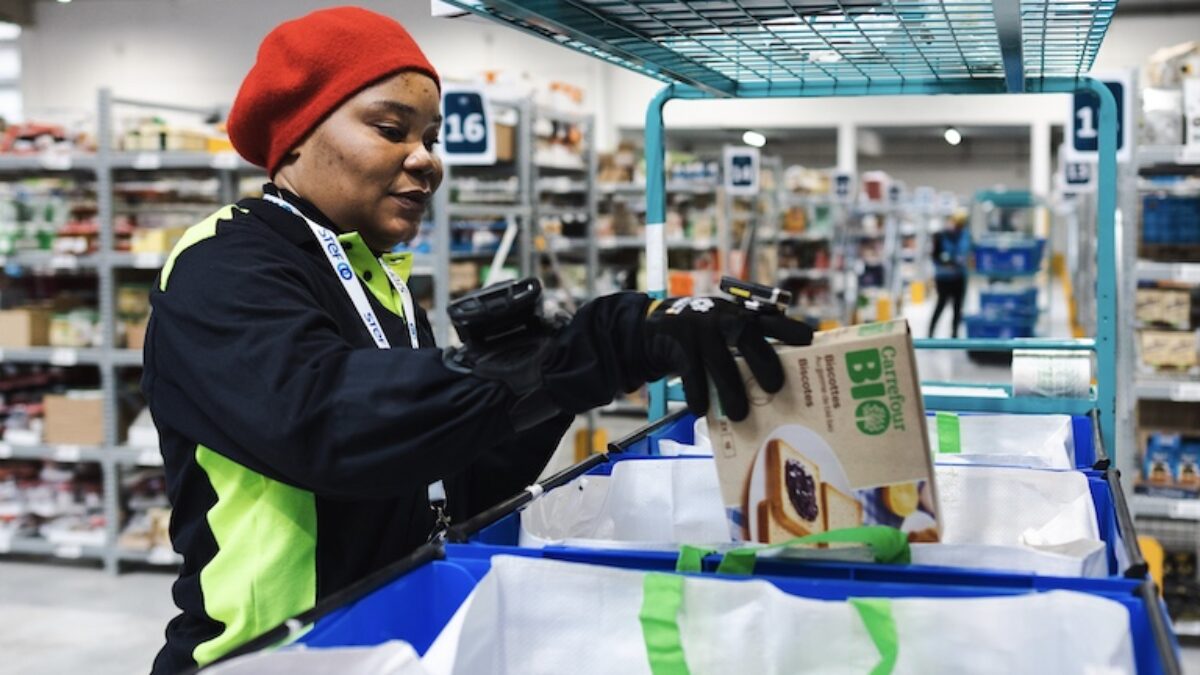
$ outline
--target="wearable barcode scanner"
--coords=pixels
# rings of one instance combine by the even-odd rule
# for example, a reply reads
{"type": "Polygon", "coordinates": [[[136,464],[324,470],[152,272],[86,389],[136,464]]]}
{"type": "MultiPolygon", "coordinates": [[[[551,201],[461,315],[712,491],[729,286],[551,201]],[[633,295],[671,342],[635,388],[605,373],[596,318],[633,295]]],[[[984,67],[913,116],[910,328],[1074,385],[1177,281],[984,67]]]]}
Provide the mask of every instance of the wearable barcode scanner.
{"type": "Polygon", "coordinates": [[[447,311],[463,345],[445,352],[444,363],[452,369],[503,383],[517,397],[508,414],[515,430],[521,431],[546,421],[561,413],[561,409],[545,389],[542,370],[555,347],[554,339],[562,324],[545,320],[542,310],[542,286],[535,277],[493,285],[470,293],[450,304],[447,311]]]}
{"type": "Polygon", "coordinates": [[[450,319],[463,343],[469,350],[494,348],[498,344],[543,331],[544,327],[541,304],[542,288],[540,281],[532,277],[514,281],[498,283],[469,293],[450,304],[448,310],[450,319]]]}
{"type": "Polygon", "coordinates": [[[784,313],[792,300],[792,293],[779,288],[736,279],[728,276],[723,276],[720,282],[720,290],[733,297],[735,301],[749,310],[767,313],[784,313]]]}

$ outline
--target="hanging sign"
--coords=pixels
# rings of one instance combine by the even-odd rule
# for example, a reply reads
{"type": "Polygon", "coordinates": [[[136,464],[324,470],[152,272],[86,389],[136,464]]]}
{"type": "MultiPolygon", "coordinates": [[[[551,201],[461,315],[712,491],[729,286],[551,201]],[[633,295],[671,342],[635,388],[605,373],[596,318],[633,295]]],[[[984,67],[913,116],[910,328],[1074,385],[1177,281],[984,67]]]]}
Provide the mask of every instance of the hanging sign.
{"type": "Polygon", "coordinates": [[[854,178],[853,174],[843,171],[838,171],[833,174],[833,188],[834,196],[840,201],[847,201],[851,199],[854,193],[854,178]]]}
{"type": "MultiPolygon", "coordinates": [[[[1094,162],[1098,156],[1099,136],[1099,97],[1091,91],[1075,93],[1072,98],[1071,118],[1066,127],[1068,134],[1067,145],[1068,159],[1082,161],[1090,160],[1094,162]]],[[[1117,125],[1117,161],[1129,162],[1132,142],[1132,125],[1129,118],[1132,108],[1133,81],[1130,71],[1090,75],[1105,84],[1113,94],[1116,101],[1117,125]]]]}
{"type": "Polygon", "coordinates": [[[747,146],[731,146],[724,147],[724,186],[728,195],[756,195],[759,191],[759,175],[760,153],[758,148],[747,146]]]}
{"type": "Polygon", "coordinates": [[[443,126],[440,140],[443,160],[448,165],[494,165],[496,161],[495,139],[492,123],[493,118],[486,95],[478,88],[447,84],[442,93],[443,115],[443,126]]]}
{"type": "Polygon", "coordinates": [[[1096,163],[1083,161],[1075,161],[1065,158],[1060,161],[1061,173],[1061,183],[1064,193],[1070,193],[1077,194],[1095,192],[1096,163]]]}

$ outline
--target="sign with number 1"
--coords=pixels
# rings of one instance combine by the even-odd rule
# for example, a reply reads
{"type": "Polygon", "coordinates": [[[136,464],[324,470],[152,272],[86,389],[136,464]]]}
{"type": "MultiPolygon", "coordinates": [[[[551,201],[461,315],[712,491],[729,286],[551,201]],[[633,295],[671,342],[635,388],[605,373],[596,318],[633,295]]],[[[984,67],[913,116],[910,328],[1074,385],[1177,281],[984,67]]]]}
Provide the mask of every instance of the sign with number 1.
{"type": "Polygon", "coordinates": [[[495,138],[492,132],[492,116],[486,95],[477,88],[458,86],[446,86],[442,93],[443,113],[443,127],[441,136],[443,161],[448,165],[491,165],[496,164],[495,138]]]}
{"type": "MultiPolygon", "coordinates": [[[[1098,153],[1099,139],[1099,97],[1091,91],[1073,94],[1070,123],[1065,126],[1068,132],[1067,151],[1070,160],[1094,162],[1098,153]]],[[[1093,77],[1105,84],[1112,93],[1116,101],[1117,129],[1117,158],[1119,162],[1129,162],[1132,139],[1131,109],[1134,82],[1130,72],[1118,72],[1107,74],[1092,74],[1093,77]]]]}

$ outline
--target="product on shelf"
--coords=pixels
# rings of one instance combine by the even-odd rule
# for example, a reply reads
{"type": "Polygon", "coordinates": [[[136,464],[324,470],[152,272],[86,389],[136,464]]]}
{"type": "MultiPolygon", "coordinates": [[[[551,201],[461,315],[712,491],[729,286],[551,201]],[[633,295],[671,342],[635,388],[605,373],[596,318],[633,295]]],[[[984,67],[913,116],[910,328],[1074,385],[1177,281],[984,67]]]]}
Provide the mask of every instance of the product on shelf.
{"type": "Polygon", "coordinates": [[[1169,261],[1184,261],[1200,259],[1200,196],[1162,192],[1153,192],[1142,196],[1141,235],[1139,241],[1139,257],[1169,261]]]}
{"type": "Polygon", "coordinates": [[[162,254],[169,253],[187,230],[186,225],[176,227],[163,227],[153,228],[139,227],[131,233],[129,250],[134,253],[153,253],[162,254]]]}
{"type": "Polygon", "coordinates": [[[1192,291],[1187,288],[1137,288],[1135,319],[1145,325],[1159,325],[1175,329],[1186,330],[1192,325],[1192,291]]]}
{"type": "Polygon", "coordinates": [[[58,464],[53,462],[18,461],[0,463],[0,541],[10,540],[14,536],[40,538],[59,546],[100,546],[104,544],[104,519],[101,495],[102,487],[99,466],[94,464],[58,464]]]}
{"type": "Polygon", "coordinates": [[[51,319],[49,329],[49,344],[54,347],[83,348],[102,345],[103,340],[98,311],[92,308],[76,308],[68,311],[55,313],[51,319]]]}
{"type": "Polygon", "coordinates": [[[1142,452],[1142,471],[1136,486],[1138,491],[1162,496],[1177,497],[1200,497],[1200,431],[1189,433],[1153,431],[1140,433],[1142,452]]]}
{"type": "Polygon", "coordinates": [[[152,448],[157,449],[159,445],[159,436],[148,408],[143,408],[134,419],[127,431],[127,444],[133,447],[142,448],[152,448]]]}
{"type": "Polygon", "coordinates": [[[100,445],[104,443],[104,405],[102,392],[98,390],[75,390],[63,395],[48,395],[44,397],[44,441],[48,444],[83,445],[100,445]]]}
{"type": "Polygon", "coordinates": [[[0,348],[21,348],[48,345],[51,319],[51,314],[46,308],[18,308],[9,310],[0,311],[0,348]]]}
{"type": "Polygon", "coordinates": [[[1172,370],[1185,370],[1197,365],[1199,361],[1197,350],[1197,332],[1191,331],[1140,330],[1139,335],[1141,360],[1143,364],[1156,368],[1172,370]]]}
{"type": "Polygon", "coordinates": [[[900,528],[916,541],[937,541],[939,529],[937,503],[912,339],[904,320],[819,332],[811,346],[779,349],[785,373],[785,388],[773,396],[755,388],[745,363],[739,364],[750,385],[750,416],[742,422],[729,421],[716,406],[710,410],[708,421],[721,487],[732,530],[742,538],[773,542],[801,535],[866,524],[879,524],[900,528]]]}

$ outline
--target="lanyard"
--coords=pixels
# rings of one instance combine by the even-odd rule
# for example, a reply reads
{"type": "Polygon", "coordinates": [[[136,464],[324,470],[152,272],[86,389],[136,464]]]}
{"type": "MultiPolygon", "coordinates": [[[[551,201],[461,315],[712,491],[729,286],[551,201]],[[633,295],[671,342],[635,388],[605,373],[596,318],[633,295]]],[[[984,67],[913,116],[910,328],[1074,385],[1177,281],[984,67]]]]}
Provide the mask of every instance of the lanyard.
{"type": "MultiPolygon", "coordinates": [[[[341,243],[332,231],[319,225],[299,211],[296,207],[276,195],[264,194],[263,199],[288,211],[304,220],[317,240],[330,266],[338,277],[364,325],[379,349],[390,349],[391,345],[382,328],[374,311],[371,307],[365,292],[356,277],[341,243]]],[[[408,331],[410,343],[413,349],[419,348],[415,308],[411,293],[406,283],[395,274],[381,256],[378,260],[389,282],[400,294],[402,308],[408,331]]],[[[443,482],[439,480],[428,485],[427,494],[431,508],[437,516],[437,526],[430,538],[432,540],[448,527],[450,520],[445,511],[446,496],[443,482]]]]}

